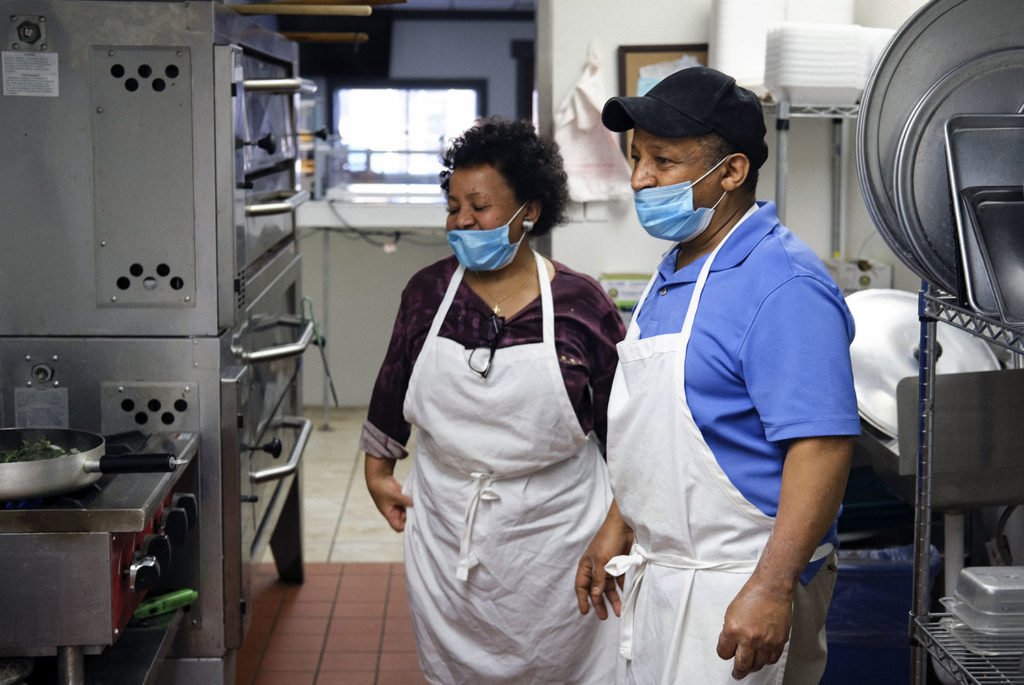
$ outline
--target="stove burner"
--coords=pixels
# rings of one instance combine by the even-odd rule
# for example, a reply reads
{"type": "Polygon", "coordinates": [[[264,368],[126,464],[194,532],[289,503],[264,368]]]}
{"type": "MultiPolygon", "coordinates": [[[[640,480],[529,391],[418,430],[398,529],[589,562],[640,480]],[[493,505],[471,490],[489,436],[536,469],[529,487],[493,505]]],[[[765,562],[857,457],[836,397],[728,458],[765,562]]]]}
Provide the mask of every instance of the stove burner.
{"type": "MultiPolygon", "coordinates": [[[[45,506],[46,498],[34,498],[34,499],[11,501],[6,501],[2,503],[5,510],[32,509],[37,509],[45,506]]],[[[0,685],[2,685],[2,681],[0,681],[0,685]]]]}

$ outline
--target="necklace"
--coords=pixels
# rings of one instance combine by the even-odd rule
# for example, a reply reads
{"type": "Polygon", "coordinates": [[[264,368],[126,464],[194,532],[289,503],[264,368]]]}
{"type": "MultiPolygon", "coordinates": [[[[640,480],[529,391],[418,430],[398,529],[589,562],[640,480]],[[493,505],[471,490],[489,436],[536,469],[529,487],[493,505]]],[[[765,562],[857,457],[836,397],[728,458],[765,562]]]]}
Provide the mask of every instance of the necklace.
{"type": "Polygon", "coordinates": [[[478,275],[473,276],[484,293],[488,299],[494,301],[493,308],[494,315],[500,315],[501,312],[500,305],[522,290],[525,285],[533,279],[535,269],[527,273],[526,277],[520,281],[515,287],[500,298],[495,298],[492,292],[482,284],[483,282],[478,275]]]}

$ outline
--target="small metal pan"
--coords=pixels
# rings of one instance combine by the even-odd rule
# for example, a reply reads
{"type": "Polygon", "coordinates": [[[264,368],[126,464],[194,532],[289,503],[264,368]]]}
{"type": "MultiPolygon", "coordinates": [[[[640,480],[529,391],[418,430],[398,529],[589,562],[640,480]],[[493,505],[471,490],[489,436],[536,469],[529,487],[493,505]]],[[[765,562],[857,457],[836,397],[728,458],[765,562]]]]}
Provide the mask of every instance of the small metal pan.
{"type": "Polygon", "coordinates": [[[162,453],[110,456],[105,455],[105,441],[102,435],[67,429],[31,428],[25,429],[9,428],[0,430],[0,452],[17,449],[28,443],[44,440],[65,450],[77,450],[73,453],[42,460],[0,464],[0,500],[5,501],[54,496],[82,489],[97,481],[106,473],[172,472],[178,467],[174,454],[162,453]]]}
{"type": "Polygon", "coordinates": [[[974,228],[980,251],[984,258],[985,274],[994,288],[999,310],[999,317],[1003,322],[1015,326],[1024,325],[1024,190],[1019,186],[978,189],[967,196],[967,212],[970,218],[970,225],[974,228]]]}

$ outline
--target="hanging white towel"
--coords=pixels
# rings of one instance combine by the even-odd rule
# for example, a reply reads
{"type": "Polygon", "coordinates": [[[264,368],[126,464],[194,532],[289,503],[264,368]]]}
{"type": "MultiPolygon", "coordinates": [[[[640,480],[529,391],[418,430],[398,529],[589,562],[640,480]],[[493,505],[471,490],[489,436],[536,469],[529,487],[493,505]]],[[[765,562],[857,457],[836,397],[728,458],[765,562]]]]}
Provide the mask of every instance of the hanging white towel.
{"type": "Polygon", "coordinates": [[[600,115],[607,96],[603,93],[600,75],[600,60],[595,43],[591,41],[588,51],[588,60],[582,76],[555,112],[554,138],[560,149],[567,173],[570,196],[573,201],[584,202],[631,198],[630,180],[631,170],[616,136],[602,125],[600,115]]]}

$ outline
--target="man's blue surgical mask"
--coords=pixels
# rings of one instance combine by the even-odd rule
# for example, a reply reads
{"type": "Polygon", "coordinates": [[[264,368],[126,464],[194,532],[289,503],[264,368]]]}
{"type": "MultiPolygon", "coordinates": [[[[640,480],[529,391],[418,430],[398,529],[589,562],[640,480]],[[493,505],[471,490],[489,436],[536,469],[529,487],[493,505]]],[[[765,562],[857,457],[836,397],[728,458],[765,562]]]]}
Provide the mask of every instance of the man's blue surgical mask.
{"type": "Polygon", "coordinates": [[[725,195],[725,191],[711,208],[694,208],[692,189],[725,161],[726,156],[694,182],[687,181],[666,186],[644,188],[635,192],[634,201],[639,221],[647,232],[654,237],[675,242],[687,242],[699,236],[710,224],[715,209],[725,195]]]}
{"type": "Polygon", "coordinates": [[[525,206],[525,202],[505,224],[494,229],[480,230],[467,229],[463,230],[451,230],[447,232],[447,239],[459,262],[468,269],[475,271],[494,271],[502,268],[513,260],[527,232],[525,226],[519,241],[510,244],[509,235],[510,224],[525,206]]]}

